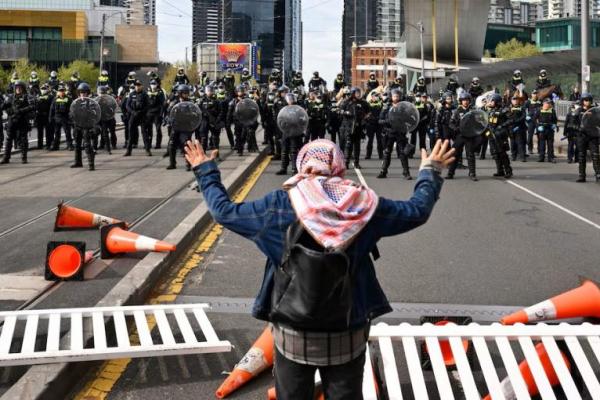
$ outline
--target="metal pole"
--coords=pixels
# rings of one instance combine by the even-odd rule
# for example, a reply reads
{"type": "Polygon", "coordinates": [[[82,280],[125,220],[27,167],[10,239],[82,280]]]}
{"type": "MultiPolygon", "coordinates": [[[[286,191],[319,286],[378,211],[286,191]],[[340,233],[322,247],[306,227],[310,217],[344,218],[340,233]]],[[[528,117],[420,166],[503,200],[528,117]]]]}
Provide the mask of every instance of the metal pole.
{"type": "Polygon", "coordinates": [[[589,0],[582,0],[581,21],[581,55],[582,71],[581,92],[589,92],[589,81],[591,73],[589,67],[589,0]]]}
{"type": "Polygon", "coordinates": [[[432,0],[432,28],[433,60],[433,69],[437,69],[437,48],[436,27],[436,8],[435,1],[437,0],[432,0]]]}
{"type": "Polygon", "coordinates": [[[458,23],[458,0],[454,0],[454,27],[455,57],[455,67],[457,71],[459,68],[459,55],[458,42],[459,38],[458,23]]]}
{"type": "Polygon", "coordinates": [[[424,44],[423,40],[424,32],[424,26],[421,20],[420,22],[419,20],[418,25],[420,33],[420,37],[421,57],[421,77],[425,77],[424,71],[425,71],[424,49],[424,44]]]}
{"type": "Polygon", "coordinates": [[[384,38],[383,46],[384,58],[384,67],[383,65],[384,72],[383,70],[384,76],[384,87],[386,87],[388,83],[388,65],[387,50],[387,46],[384,38]]]}
{"type": "Polygon", "coordinates": [[[104,44],[105,28],[106,18],[106,14],[102,14],[102,25],[100,43],[100,58],[99,67],[101,73],[103,69],[103,60],[104,44]]]}

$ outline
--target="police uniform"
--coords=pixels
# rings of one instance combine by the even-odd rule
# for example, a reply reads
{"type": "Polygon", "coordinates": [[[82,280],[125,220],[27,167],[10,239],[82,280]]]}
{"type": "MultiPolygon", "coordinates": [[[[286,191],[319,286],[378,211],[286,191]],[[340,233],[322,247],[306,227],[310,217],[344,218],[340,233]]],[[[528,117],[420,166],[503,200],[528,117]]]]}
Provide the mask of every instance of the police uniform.
{"type": "Polygon", "coordinates": [[[51,106],[54,98],[49,90],[44,94],[40,94],[36,99],[35,106],[36,104],[36,116],[35,120],[38,137],[37,148],[41,150],[44,146],[44,134],[45,132],[46,144],[46,149],[50,150],[54,136],[53,135],[53,127],[50,118],[49,118],[51,106]]]}
{"type": "MultiPolygon", "coordinates": [[[[460,129],[460,123],[463,117],[472,110],[472,106],[470,102],[468,107],[464,107],[461,103],[454,111],[451,118],[450,123],[451,128],[456,132],[456,137],[453,145],[456,155],[462,155],[464,149],[466,149],[466,155],[469,173],[469,177],[474,181],[477,181],[476,172],[476,165],[475,152],[481,143],[481,136],[469,137],[464,136],[460,129]]],[[[455,161],[450,165],[447,178],[452,180],[459,163],[458,157],[456,157],[455,161]]]]}
{"type": "Polygon", "coordinates": [[[391,161],[392,151],[393,153],[394,143],[399,150],[399,156],[403,170],[403,176],[408,180],[412,179],[410,174],[408,158],[404,150],[408,143],[407,132],[396,131],[390,124],[388,117],[391,109],[400,103],[395,104],[391,102],[383,107],[379,119],[379,124],[383,127],[385,140],[384,159],[382,163],[382,168],[378,178],[386,178],[391,161]]]}
{"type": "Polygon", "coordinates": [[[336,143],[337,138],[341,124],[340,114],[339,116],[338,101],[333,96],[329,102],[327,110],[328,117],[327,118],[327,123],[326,128],[330,135],[333,142],[336,143]]]}
{"type": "Polygon", "coordinates": [[[507,153],[509,151],[510,147],[508,139],[507,124],[508,122],[506,110],[503,110],[499,100],[494,108],[487,106],[484,108],[488,115],[488,130],[486,134],[488,138],[491,153],[497,168],[497,172],[493,175],[496,177],[504,177],[508,178],[512,177],[512,168],[510,164],[510,159],[507,153]]]}
{"type": "Polygon", "coordinates": [[[64,131],[66,140],[67,148],[70,150],[74,150],[69,113],[72,100],[65,94],[62,98],[58,94],[54,99],[50,108],[50,114],[49,118],[53,126],[53,141],[51,150],[58,150],[61,136],[61,129],[64,131]]]}
{"type": "Polygon", "coordinates": [[[510,134],[510,138],[512,161],[516,161],[518,157],[520,161],[525,162],[526,160],[526,147],[527,137],[526,114],[525,106],[515,105],[511,105],[508,109],[508,114],[510,134]]]}
{"type": "Polygon", "coordinates": [[[347,167],[349,167],[350,159],[354,156],[354,168],[360,168],[360,160],[361,140],[364,134],[364,120],[369,110],[369,106],[367,102],[361,99],[357,99],[353,93],[351,98],[343,100],[339,107],[339,112],[342,120],[340,130],[340,135],[344,137],[340,141],[345,143],[345,154],[347,167]]]}
{"type": "Polygon", "coordinates": [[[203,148],[208,149],[219,149],[220,145],[220,140],[221,122],[223,118],[221,104],[215,95],[211,94],[203,97],[198,104],[202,112],[202,121],[200,127],[200,135],[203,148]]]}
{"type": "MultiPolygon", "coordinates": [[[[169,138],[168,146],[169,165],[167,169],[176,169],[176,157],[178,148],[183,153],[186,142],[191,140],[194,131],[188,132],[176,130],[171,126],[171,132],[169,138]]],[[[171,115],[171,110],[179,103],[188,100],[184,100],[180,97],[177,97],[171,102],[167,111],[167,115],[171,115]]],[[[186,170],[191,170],[191,166],[186,159],[186,170]]]]}
{"type": "Polygon", "coordinates": [[[324,138],[325,136],[326,129],[327,111],[324,103],[320,100],[312,99],[307,101],[307,113],[309,117],[308,127],[308,131],[306,135],[306,142],[310,141],[324,138]]]}
{"type": "Polygon", "coordinates": [[[21,150],[22,163],[26,165],[29,145],[28,137],[29,125],[29,113],[34,110],[34,106],[30,101],[26,91],[25,85],[21,82],[16,82],[14,86],[21,85],[22,90],[20,94],[12,93],[6,100],[2,106],[2,109],[7,111],[8,116],[7,131],[4,154],[2,161],[0,163],[5,164],[9,163],[12,151],[13,142],[18,142],[21,150]]]}
{"type": "Polygon", "coordinates": [[[144,124],[145,135],[152,144],[153,126],[156,130],[156,134],[155,149],[160,149],[162,145],[162,128],[163,116],[165,105],[166,97],[164,92],[158,85],[156,89],[150,89],[147,91],[148,101],[148,106],[144,124]]]}
{"type": "MultiPolygon", "coordinates": [[[[596,177],[596,181],[600,183],[600,139],[595,135],[588,133],[581,124],[577,137],[577,148],[579,155],[579,177],[577,182],[586,182],[586,171],[587,151],[590,151],[593,167],[596,177]]],[[[585,107],[582,102],[582,107],[578,110],[576,117],[580,123],[583,122],[583,116],[589,108],[585,107]]],[[[582,99],[588,98],[591,102],[591,96],[586,94],[582,95],[582,99]]]]}
{"type": "Polygon", "coordinates": [[[276,92],[272,91],[263,94],[261,101],[259,105],[261,116],[261,121],[264,132],[265,142],[269,147],[269,155],[275,155],[275,136],[276,124],[275,119],[273,116],[274,109],[273,111],[274,104],[277,94],[276,92]]]}
{"type": "Polygon", "coordinates": [[[579,119],[576,115],[579,109],[579,105],[575,102],[570,108],[565,119],[564,126],[564,132],[568,142],[567,151],[568,163],[578,162],[577,137],[580,125],[579,119]]]}
{"type": "Polygon", "coordinates": [[[347,86],[347,84],[343,77],[343,75],[338,75],[334,81],[334,90],[335,94],[339,93],[343,88],[347,86]]]}
{"type": "MultiPolygon", "coordinates": [[[[416,149],[417,139],[418,136],[419,146],[420,149],[426,149],[426,141],[427,137],[430,132],[435,132],[434,127],[435,108],[433,104],[428,101],[424,102],[420,99],[414,103],[418,111],[420,119],[416,129],[411,134],[410,142],[416,149]]],[[[432,147],[435,141],[433,135],[430,138],[430,147],[432,147]]]]}
{"type": "Polygon", "coordinates": [[[70,168],[79,168],[83,166],[82,161],[82,151],[85,150],[88,162],[88,169],[91,171],[95,170],[95,152],[93,143],[96,136],[96,127],[90,128],[83,128],[74,123],[74,139],[75,143],[74,156],[74,163],[70,168]]]}
{"type": "Polygon", "coordinates": [[[547,154],[547,160],[550,162],[555,162],[554,149],[554,137],[555,133],[558,129],[557,124],[558,122],[556,112],[552,106],[548,109],[545,110],[543,105],[537,112],[534,117],[534,122],[539,136],[538,149],[539,157],[538,162],[544,162],[547,154]]]}
{"type": "Polygon", "coordinates": [[[149,99],[147,94],[144,90],[140,91],[134,90],[130,94],[126,103],[126,106],[129,117],[128,125],[129,129],[129,140],[127,150],[124,156],[130,156],[132,152],[133,146],[137,143],[139,134],[139,128],[142,128],[142,137],[147,155],[151,156],[151,139],[143,128],[145,119],[149,104],[149,99]]]}
{"type": "Polygon", "coordinates": [[[536,99],[529,98],[524,104],[526,114],[527,136],[527,143],[528,153],[531,154],[533,153],[533,140],[534,136],[538,136],[534,120],[534,116],[538,113],[539,109],[541,108],[542,102],[536,99]]]}
{"type": "Polygon", "coordinates": [[[379,119],[383,106],[382,100],[378,98],[373,97],[369,103],[368,101],[369,108],[368,115],[365,120],[365,128],[367,139],[366,155],[365,159],[370,159],[372,154],[374,140],[376,140],[376,147],[379,160],[383,159],[383,154],[384,142],[382,134],[382,129],[379,123],[379,119]]]}

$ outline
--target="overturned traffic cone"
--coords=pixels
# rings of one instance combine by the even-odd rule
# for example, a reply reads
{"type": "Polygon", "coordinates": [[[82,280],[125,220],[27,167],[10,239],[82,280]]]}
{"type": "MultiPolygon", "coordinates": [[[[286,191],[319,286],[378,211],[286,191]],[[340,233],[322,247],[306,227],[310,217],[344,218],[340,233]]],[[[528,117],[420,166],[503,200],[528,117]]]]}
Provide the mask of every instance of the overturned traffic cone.
{"type": "Polygon", "coordinates": [[[58,208],[54,227],[54,231],[74,230],[93,229],[102,226],[122,222],[119,220],[67,205],[62,202],[57,206],[58,208]]]}
{"type": "Polygon", "coordinates": [[[268,368],[272,367],[273,363],[274,346],[274,342],[270,327],[266,327],[262,333],[249,350],[235,367],[216,392],[216,397],[221,400],[268,368]]]}
{"type": "Polygon", "coordinates": [[[84,279],[83,268],[85,264],[92,260],[93,256],[93,251],[85,251],[86,246],[85,242],[53,242],[48,242],[47,249],[47,253],[45,267],[45,279],[54,281],[59,280],[76,280],[80,281],[84,279]]]}
{"type": "MultiPolygon", "coordinates": [[[[430,323],[436,326],[444,326],[449,323],[453,323],[457,325],[467,325],[472,322],[472,317],[454,316],[446,316],[442,317],[432,316],[425,316],[420,319],[421,324],[430,323]]],[[[449,340],[439,340],[439,344],[445,366],[450,369],[456,368],[456,361],[450,345],[449,340]]],[[[421,349],[422,359],[423,360],[422,364],[423,368],[430,370],[432,368],[431,361],[426,343],[424,342],[421,349]]],[[[462,340],[462,344],[468,360],[471,364],[473,356],[473,350],[468,340],[462,340]]]]}
{"type": "Polygon", "coordinates": [[[501,319],[501,323],[505,325],[511,325],[517,323],[525,323],[549,320],[572,318],[591,317],[600,318],[600,289],[597,284],[589,280],[584,280],[581,286],[577,288],[561,294],[550,299],[516,312],[501,319]]]}
{"type": "Polygon", "coordinates": [[[117,254],[126,253],[131,253],[144,251],[155,252],[168,252],[176,250],[176,246],[163,241],[158,240],[135,233],[126,230],[128,225],[122,223],[113,224],[101,227],[100,231],[101,235],[101,259],[107,259],[114,258],[117,254]]]}
{"type": "MultiPolygon", "coordinates": [[[[277,399],[276,395],[276,391],[275,387],[270,387],[272,388],[268,389],[267,395],[267,399],[270,400],[275,400],[277,399]]],[[[317,400],[325,400],[325,396],[320,388],[316,388],[315,391],[315,395],[314,399],[317,400]]]]}
{"type": "MultiPolygon", "coordinates": [[[[543,344],[539,342],[536,346],[537,353],[550,386],[555,386],[560,383],[559,379],[543,344]]],[[[528,393],[532,396],[539,394],[539,390],[527,361],[523,360],[519,365],[520,372],[527,387],[528,393]]],[[[502,392],[507,400],[512,400],[517,398],[517,397],[508,377],[501,382],[502,392]]],[[[571,363],[563,351],[561,354],[568,370],[571,370],[571,363]]],[[[492,396],[488,394],[483,400],[492,400],[492,396]]]]}

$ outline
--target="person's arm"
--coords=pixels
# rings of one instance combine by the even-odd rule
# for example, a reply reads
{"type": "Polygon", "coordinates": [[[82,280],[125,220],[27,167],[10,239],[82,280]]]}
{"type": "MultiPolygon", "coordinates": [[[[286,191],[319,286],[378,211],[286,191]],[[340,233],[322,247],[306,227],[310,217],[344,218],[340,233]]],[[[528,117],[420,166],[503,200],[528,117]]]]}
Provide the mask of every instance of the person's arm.
{"type": "Polygon", "coordinates": [[[199,186],[209,210],[215,221],[226,228],[251,240],[263,229],[268,214],[269,206],[273,196],[268,195],[263,198],[251,202],[233,203],[221,181],[220,173],[217,165],[214,160],[217,154],[215,150],[208,157],[198,142],[195,140],[186,144],[186,158],[191,164],[199,186]]]}
{"type": "Polygon", "coordinates": [[[435,204],[439,197],[443,181],[441,174],[442,169],[450,165],[455,160],[454,149],[449,149],[449,142],[438,140],[430,156],[423,148],[421,167],[412,197],[406,201],[396,201],[380,198],[376,214],[377,222],[375,226],[378,238],[400,234],[416,228],[426,222],[432,213],[435,204]]]}

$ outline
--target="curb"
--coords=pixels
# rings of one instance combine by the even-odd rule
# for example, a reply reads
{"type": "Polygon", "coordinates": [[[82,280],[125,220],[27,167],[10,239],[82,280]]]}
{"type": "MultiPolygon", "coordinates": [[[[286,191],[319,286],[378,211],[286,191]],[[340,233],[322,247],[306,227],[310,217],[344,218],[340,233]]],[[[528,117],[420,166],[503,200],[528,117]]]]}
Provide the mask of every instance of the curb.
{"type": "MultiPolygon", "coordinates": [[[[150,253],[142,259],[97,303],[94,307],[111,306],[121,306],[142,303],[147,297],[160,278],[187,249],[212,219],[206,205],[203,201],[162,240],[177,244],[177,250],[170,253],[150,253]]],[[[88,371],[99,362],[79,362],[77,363],[60,363],[31,366],[27,372],[0,398],[2,400],[45,399],[65,399],[71,390],[88,371]]],[[[267,156],[267,148],[258,154],[243,161],[222,181],[230,196],[245,182],[247,173],[256,167],[267,156]]],[[[91,326],[86,326],[84,330],[84,343],[92,339],[91,326]]],[[[70,340],[67,334],[61,339],[61,343],[70,340]]]]}

